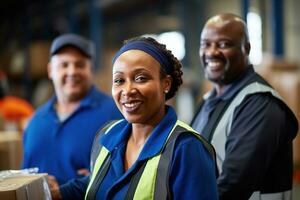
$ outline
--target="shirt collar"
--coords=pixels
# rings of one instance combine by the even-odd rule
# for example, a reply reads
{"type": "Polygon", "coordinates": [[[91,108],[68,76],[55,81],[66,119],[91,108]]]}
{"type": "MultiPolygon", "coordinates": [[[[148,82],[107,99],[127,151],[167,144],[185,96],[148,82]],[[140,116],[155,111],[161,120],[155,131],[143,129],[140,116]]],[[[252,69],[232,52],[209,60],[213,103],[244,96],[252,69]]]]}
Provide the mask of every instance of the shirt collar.
{"type": "MultiPolygon", "coordinates": [[[[144,146],[139,156],[138,161],[143,160],[156,155],[161,151],[170,132],[175,124],[177,120],[177,116],[173,108],[169,106],[166,106],[166,114],[160,122],[154,129],[144,146]]],[[[112,128],[109,132],[102,137],[100,143],[104,146],[111,152],[115,149],[118,149],[122,145],[127,142],[131,132],[132,125],[125,120],[123,120],[112,128]]]]}
{"type": "MultiPolygon", "coordinates": [[[[95,86],[93,85],[90,89],[85,97],[81,100],[80,105],[78,109],[82,107],[93,107],[97,106],[100,102],[97,97],[97,90],[95,86]]],[[[56,95],[53,95],[45,105],[44,115],[45,114],[49,112],[55,112],[55,105],[57,101],[57,99],[56,95]]]]}
{"type": "Polygon", "coordinates": [[[97,90],[95,86],[93,85],[90,89],[86,96],[81,100],[80,107],[87,106],[87,107],[89,106],[94,107],[98,104],[100,103],[100,102],[97,97],[97,90]]]}

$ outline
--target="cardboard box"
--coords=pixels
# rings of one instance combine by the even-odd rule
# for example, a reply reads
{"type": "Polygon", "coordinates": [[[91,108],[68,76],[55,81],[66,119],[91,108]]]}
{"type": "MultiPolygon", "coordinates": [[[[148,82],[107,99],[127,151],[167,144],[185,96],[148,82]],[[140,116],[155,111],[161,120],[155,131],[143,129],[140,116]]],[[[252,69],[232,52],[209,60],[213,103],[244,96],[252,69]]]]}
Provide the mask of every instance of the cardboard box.
{"type": "Polygon", "coordinates": [[[20,133],[16,131],[0,131],[0,170],[15,169],[20,169],[21,162],[22,158],[22,139],[20,133]]]}
{"type": "Polygon", "coordinates": [[[2,181],[0,178],[0,199],[7,200],[51,200],[51,196],[46,178],[47,174],[30,174],[28,175],[23,175],[4,178],[2,181]]]}

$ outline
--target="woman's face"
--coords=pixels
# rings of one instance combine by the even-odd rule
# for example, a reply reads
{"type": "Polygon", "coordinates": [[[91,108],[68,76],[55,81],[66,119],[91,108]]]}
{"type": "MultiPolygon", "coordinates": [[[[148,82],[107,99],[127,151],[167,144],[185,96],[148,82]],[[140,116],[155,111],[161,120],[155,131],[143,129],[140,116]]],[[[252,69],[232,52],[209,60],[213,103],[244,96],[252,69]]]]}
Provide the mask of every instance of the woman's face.
{"type": "Polygon", "coordinates": [[[113,66],[113,76],[112,95],[116,104],[123,115],[128,122],[146,124],[156,126],[163,117],[165,113],[165,92],[170,90],[171,84],[171,78],[169,75],[163,78],[160,76],[160,63],[148,54],[139,50],[129,50],[120,55],[115,62],[113,66]]]}

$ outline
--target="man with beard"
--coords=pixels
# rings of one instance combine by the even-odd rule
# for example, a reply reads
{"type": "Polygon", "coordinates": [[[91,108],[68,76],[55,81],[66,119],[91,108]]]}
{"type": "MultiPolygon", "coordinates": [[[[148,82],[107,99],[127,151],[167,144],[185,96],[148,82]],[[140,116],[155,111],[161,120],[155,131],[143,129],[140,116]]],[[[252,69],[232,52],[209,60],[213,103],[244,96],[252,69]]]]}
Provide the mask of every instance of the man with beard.
{"type": "Polygon", "coordinates": [[[209,93],[205,94],[202,102],[192,122],[192,127],[205,136],[207,140],[211,142],[216,149],[218,169],[220,174],[217,181],[220,200],[229,199],[291,199],[293,161],[292,156],[292,141],[296,136],[298,128],[297,120],[292,112],[272,87],[260,76],[254,70],[248,59],[250,50],[250,46],[246,24],[240,17],[233,14],[220,14],[209,19],[206,23],[201,34],[200,56],[204,69],[206,78],[213,83],[214,87],[209,93]]]}
{"type": "Polygon", "coordinates": [[[50,51],[50,61],[48,65],[48,77],[52,80],[55,91],[55,95],[36,111],[28,126],[24,132],[24,145],[23,168],[38,167],[40,173],[47,173],[52,176],[49,180],[57,181],[60,185],[73,178],[88,174],[90,165],[90,153],[94,137],[98,129],[109,120],[121,118],[121,115],[111,97],[97,90],[92,81],[93,65],[95,58],[95,48],[93,43],[87,39],[75,34],[65,34],[56,38],[53,42],[50,51]]]}

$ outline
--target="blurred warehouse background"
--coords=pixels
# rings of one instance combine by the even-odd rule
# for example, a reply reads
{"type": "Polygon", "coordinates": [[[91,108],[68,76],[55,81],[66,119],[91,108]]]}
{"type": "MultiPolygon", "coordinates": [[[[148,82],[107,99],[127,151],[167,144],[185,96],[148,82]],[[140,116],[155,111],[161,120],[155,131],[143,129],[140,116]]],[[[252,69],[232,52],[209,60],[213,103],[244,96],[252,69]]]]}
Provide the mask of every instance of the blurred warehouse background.
{"type": "MultiPolygon", "coordinates": [[[[9,87],[9,94],[26,99],[35,107],[41,105],[52,93],[52,86],[47,77],[46,67],[49,56],[49,47],[53,38],[60,34],[72,32],[80,34],[90,38],[96,43],[98,57],[95,78],[98,87],[109,94],[111,85],[111,60],[114,54],[121,45],[123,40],[132,37],[142,35],[151,35],[167,45],[182,62],[184,66],[184,78],[185,84],[174,103],[181,119],[188,122],[191,118],[200,95],[209,87],[204,80],[198,53],[199,49],[200,33],[205,21],[213,15],[223,12],[230,12],[238,14],[247,20],[252,47],[251,62],[256,66],[258,71],[266,77],[281,94],[300,119],[300,74],[299,70],[300,64],[300,34],[300,0],[212,0],[208,1],[202,0],[53,0],[7,0],[0,3],[0,70],[6,74],[9,87]]],[[[300,170],[300,135],[295,141],[295,169],[300,170]]],[[[300,178],[295,174],[295,180],[300,182],[300,178]]]]}

